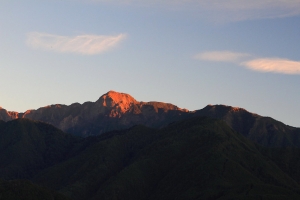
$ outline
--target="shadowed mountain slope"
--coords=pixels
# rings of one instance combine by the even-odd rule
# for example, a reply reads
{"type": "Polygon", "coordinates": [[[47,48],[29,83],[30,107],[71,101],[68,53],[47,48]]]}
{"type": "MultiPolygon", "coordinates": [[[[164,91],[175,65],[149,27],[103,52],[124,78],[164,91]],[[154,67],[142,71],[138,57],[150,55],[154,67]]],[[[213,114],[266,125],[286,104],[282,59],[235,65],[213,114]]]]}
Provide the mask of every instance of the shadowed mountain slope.
{"type": "Polygon", "coordinates": [[[194,115],[201,116],[207,116],[215,118],[224,120],[230,127],[244,135],[246,137],[255,142],[264,146],[277,147],[300,147],[300,128],[297,128],[286,125],[269,117],[263,117],[253,113],[246,111],[245,109],[222,105],[209,105],[204,108],[200,110],[195,111],[194,115]]]}
{"type": "MultiPolygon", "coordinates": [[[[228,126],[224,121],[205,117],[193,117],[188,119],[174,122],[161,129],[148,128],[144,126],[135,126],[129,129],[105,133],[96,137],[76,138],[59,130],[52,125],[26,119],[19,119],[7,122],[0,121],[0,178],[10,179],[17,178],[27,178],[38,184],[60,192],[74,200],[89,199],[226,199],[299,199],[300,187],[299,148],[278,148],[262,147],[253,143],[245,137],[228,126]]],[[[21,185],[20,191],[33,189],[33,191],[40,190],[29,182],[20,182],[15,183],[21,185]]],[[[19,190],[19,186],[14,186],[14,182],[3,181],[5,188],[19,190]]],[[[36,198],[35,192],[28,194],[36,198]]],[[[47,192],[43,194],[53,195],[47,192]]]]}
{"type": "Polygon", "coordinates": [[[66,200],[70,199],[58,193],[34,184],[29,181],[25,180],[18,180],[8,181],[0,180],[0,199],[11,200],[66,200]]]}
{"type": "Polygon", "coordinates": [[[240,134],[234,131],[222,121],[208,118],[198,117],[173,123],[162,129],[157,130],[139,126],[123,131],[107,133],[97,137],[86,138],[85,141],[90,140],[90,145],[76,156],[41,172],[34,178],[35,182],[59,191],[75,200],[84,199],[217,199],[295,199],[300,198],[300,187],[291,177],[286,174],[270,159],[262,154],[253,143],[240,134]]]}
{"type": "Polygon", "coordinates": [[[21,178],[29,178],[31,177],[40,170],[55,164],[66,159],[71,149],[79,140],[73,136],[65,133],[51,125],[27,119],[19,119],[7,122],[0,121],[0,178],[8,179],[21,178]]]}

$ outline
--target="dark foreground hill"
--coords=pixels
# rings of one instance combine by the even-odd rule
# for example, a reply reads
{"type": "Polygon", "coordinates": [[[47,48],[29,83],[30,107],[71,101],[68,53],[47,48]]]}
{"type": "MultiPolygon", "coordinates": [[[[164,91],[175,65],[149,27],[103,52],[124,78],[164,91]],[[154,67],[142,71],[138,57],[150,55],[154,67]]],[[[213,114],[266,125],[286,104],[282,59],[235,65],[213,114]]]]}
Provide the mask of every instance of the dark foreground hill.
{"type": "Polygon", "coordinates": [[[29,181],[25,180],[18,180],[8,181],[0,180],[0,199],[7,200],[68,200],[70,199],[56,192],[40,186],[34,184],[29,181]]]}
{"type": "Polygon", "coordinates": [[[41,170],[67,159],[70,155],[71,150],[77,143],[80,140],[69,134],[65,133],[51,125],[42,122],[34,121],[27,119],[19,119],[7,122],[0,121],[0,178],[11,179],[22,179],[31,177],[41,170]]]}
{"type": "Polygon", "coordinates": [[[35,182],[59,191],[73,199],[179,199],[300,199],[300,186],[292,177],[285,173],[268,157],[262,154],[256,146],[242,135],[234,131],[222,121],[208,118],[197,117],[171,124],[163,129],[151,129],[141,126],[137,126],[125,131],[113,132],[96,137],[85,139],[90,145],[79,154],[61,163],[46,169],[33,178],[35,182]]]}
{"type": "Polygon", "coordinates": [[[246,137],[255,142],[261,145],[271,147],[300,147],[300,128],[291,127],[269,117],[265,117],[249,112],[245,109],[222,105],[209,105],[204,108],[200,110],[195,111],[193,115],[200,116],[206,116],[221,119],[226,122],[229,126],[246,137]]]}
{"type": "MultiPolygon", "coordinates": [[[[273,147],[257,145],[243,135],[229,127],[225,121],[206,117],[192,117],[187,119],[174,122],[160,129],[149,128],[140,125],[124,130],[109,132],[96,137],[78,138],[63,132],[51,125],[27,119],[19,119],[6,122],[0,120],[0,178],[8,180],[26,178],[34,182],[21,182],[21,188],[33,188],[33,191],[39,190],[40,186],[48,188],[75,200],[100,199],[190,199],[300,199],[300,149],[295,147],[273,147]]],[[[10,188],[12,182],[4,181],[4,186],[10,188]]],[[[46,192],[44,194],[54,195],[46,192]]]]}

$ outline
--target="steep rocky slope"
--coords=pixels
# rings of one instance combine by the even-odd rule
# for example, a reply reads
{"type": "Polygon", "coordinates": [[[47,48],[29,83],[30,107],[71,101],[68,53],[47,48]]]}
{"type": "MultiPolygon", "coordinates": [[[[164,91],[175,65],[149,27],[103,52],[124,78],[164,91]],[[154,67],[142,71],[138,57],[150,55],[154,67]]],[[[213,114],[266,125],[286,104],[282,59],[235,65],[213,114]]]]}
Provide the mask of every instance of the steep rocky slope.
{"type": "Polygon", "coordinates": [[[19,118],[19,116],[20,116],[18,112],[8,111],[4,109],[1,107],[0,108],[0,120],[7,121],[8,121],[19,118]]]}
{"type": "Polygon", "coordinates": [[[110,91],[103,95],[95,102],[86,102],[82,104],[76,103],[69,106],[59,104],[43,107],[36,110],[29,110],[24,113],[9,112],[3,109],[0,109],[0,119],[6,121],[18,118],[25,118],[47,122],[55,126],[64,131],[77,135],[84,136],[97,135],[107,131],[128,128],[137,124],[141,124],[153,127],[157,127],[172,122],[173,118],[180,115],[189,112],[185,109],[181,109],[174,105],[160,102],[139,102],[129,95],[124,93],[119,93],[114,91],[110,91]]]}
{"type": "Polygon", "coordinates": [[[195,116],[207,116],[223,120],[232,128],[245,136],[255,142],[265,146],[280,147],[300,147],[300,129],[286,125],[269,117],[265,117],[249,112],[245,109],[222,105],[209,105],[202,109],[190,112],[188,110],[179,108],[173,104],[158,102],[140,102],[136,100],[130,95],[113,91],[110,91],[103,95],[95,102],[86,102],[82,104],[75,103],[68,106],[59,104],[43,107],[36,110],[29,110],[24,113],[11,112],[4,109],[0,109],[0,119],[7,121],[19,118],[25,118],[42,121],[53,125],[66,132],[76,135],[85,137],[93,135],[99,135],[108,131],[125,129],[137,125],[143,125],[154,128],[163,127],[175,121],[189,118],[195,116]]]}

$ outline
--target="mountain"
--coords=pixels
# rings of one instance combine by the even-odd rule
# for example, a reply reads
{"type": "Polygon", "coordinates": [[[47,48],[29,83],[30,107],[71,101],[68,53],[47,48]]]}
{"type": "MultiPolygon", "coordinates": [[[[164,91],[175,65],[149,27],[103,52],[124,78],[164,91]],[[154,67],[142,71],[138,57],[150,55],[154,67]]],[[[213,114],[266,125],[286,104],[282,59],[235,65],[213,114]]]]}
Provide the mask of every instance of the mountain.
{"type": "Polygon", "coordinates": [[[228,125],[236,131],[242,134],[246,137],[255,142],[264,146],[275,147],[300,147],[300,128],[291,127],[269,117],[263,117],[259,115],[249,112],[245,109],[222,105],[209,105],[204,108],[200,110],[195,111],[193,115],[200,116],[207,116],[215,118],[224,120],[228,125]]]}
{"type": "Polygon", "coordinates": [[[51,124],[64,131],[79,136],[86,137],[101,134],[108,131],[126,129],[136,125],[143,125],[154,128],[163,127],[175,121],[186,119],[196,116],[207,116],[223,120],[233,129],[253,141],[263,146],[278,147],[300,147],[300,128],[291,127],[284,124],[269,117],[265,117],[249,112],[245,109],[223,105],[209,105],[202,109],[194,111],[190,111],[179,108],[173,104],[158,102],[140,102],[136,100],[128,94],[110,91],[103,95],[95,102],[86,102],[82,104],[75,103],[68,106],[59,104],[43,107],[36,110],[29,110],[24,113],[9,112],[4,109],[0,109],[0,119],[7,121],[19,118],[25,118],[42,121],[51,124]]]}
{"type": "Polygon", "coordinates": [[[267,156],[261,153],[255,144],[237,132],[231,129],[224,121],[203,117],[194,117],[188,119],[175,122],[161,129],[152,129],[142,126],[136,126],[126,130],[107,133],[98,136],[84,139],[85,141],[89,140],[89,145],[74,157],[42,171],[33,178],[34,182],[51,188],[60,192],[75,200],[88,199],[145,199],[149,200],[156,199],[260,199],[300,199],[300,186],[292,177],[282,171],[274,161],[267,156]]]}
{"type": "Polygon", "coordinates": [[[47,122],[66,132],[72,133],[72,134],[86,137],[92,135],[97,135],[112,130],[128,128],[137,124],[141,124],[152,127],[158,127],[172,122],[174,118],[188,112],[186,109],[181,109],[174,105],[168,103],[156,102],[138,102],[130,95],[113,91],[110,91],[103,95],[95,102],[86,102],[82,104],[76,103],[69,106],[59,104],[43,107],[36,110],[29,110],[24,113],[9,112],[4,109],[0,109],[0,119],[6,121],[19,118],[25,118],[47,122]]]}
{"type": "Polygon", "coordinates": [[[0,121],[0,178],[5,179],[19,179],[30,178],[39,171],[62,161],[68,158],[73,147],[75,147],[79,139],[69,134],[67,134],[49,124],[37,121],[33,121],[28,119],[16,119],[8,122],[0,121]]]}
{"type": "Polygon", "coordinates": [[[7,121],[19,118],[19,114],[18,112],[8,111],[4,109],[1,107],[0,108],[0,120],[7,121]]]}
{"type": "Polygon", "coordinates": [[[0,199],[11,200],[42,200],[40,199],[47,200],[66,200],[70,199],[56,192],[40,186],[36,185],[31,182],[27,180],[14,180],[10,181],[0,180],[0,199]]]}
{"type": "Polygon", "coordinates": [[[140,102],[127,94],[110,91],[94,102],[76,103],[69,106],[57,104],[21,113],[0,110],[0,180],[0,198],[8,199],[65,199],[65,196],[74,200],[93,199],[204,199],[300,199],[300,129],[286,125],[269,117],[265,117],[249,112],[245,109],[222,105],[209,105],[202,109],[194,111],[188,111],[171,104],[159,102],[140,102]]]}
{"type": "Polygon", "coordinates": [[[7,199],[19,199],[16,195],[22,196],[26,199],[38,199],[37,195],[42,195],[41,199],[53,199],[55,195],[60,195],[58,199],[66,197],[76,200],[87,199],[209,199],[300,199],[300,170],[299,166],[300,148],[260,146],[233,129],[223,120],[198,116],[194,116],[183,120],[175,121],[161,128],[150,128],[140,125],[134,126],[128,129],[108,132],[100,135],[83,138],[78,138],[65,133],[49,124],[28,119],[16,119],[8,122],[0,121],[0,178],[7,180],[0,182],[0,194],[7,199]],[[14,180],[9,179],[28,179],[33,182],[14,180]],[[15,194],[9,191],[19,191],[15,194]]]}

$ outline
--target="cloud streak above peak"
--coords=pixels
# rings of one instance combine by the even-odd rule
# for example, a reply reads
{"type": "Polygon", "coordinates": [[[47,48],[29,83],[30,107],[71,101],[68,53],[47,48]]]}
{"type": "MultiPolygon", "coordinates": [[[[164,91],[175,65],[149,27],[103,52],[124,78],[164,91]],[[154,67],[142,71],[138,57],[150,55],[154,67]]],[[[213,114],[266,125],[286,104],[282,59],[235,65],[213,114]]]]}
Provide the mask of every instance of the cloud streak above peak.
{"type": "Polygon", "coordinates": [[[226,51],[212,51],[210,52],[206,52],[200,53],[194,56],[194,59],[205,61],[220,62],[227,62],[236,64],[239,66],[245,67],[252,70],[260,72],[271,73],[276,73],[294,75],[300,75],[300,61],[294,61],[286,59],[278,58],[254,58],[254,56],[250,54],[226,51]]]}
{"type": "Polygon", "coordinates": [[[120,42],[126,38],[126,34],[120,34],[115,36],[99,35],[89,35],[67,36],[53,35],[53,34],[34,32],[32,32],[27,35],[27,42],[26,40],[27,45],[33,48],[38,49],[49,50],[58,52],[63,53],[74,53],[86,55],[91,55],[100,54],[113,48],[117,46],[120,42]]]}
{"type": "Polygon", "coordinates": [[[241,65],[242,65],[252,70],[258,71],[261,72],[270,72],[274,73],[291,74],[300,74],[300,61],[294,61],[286,59],[274,58],[263,58],[259,59],[256,59],[241,63],[241,65]]]}

